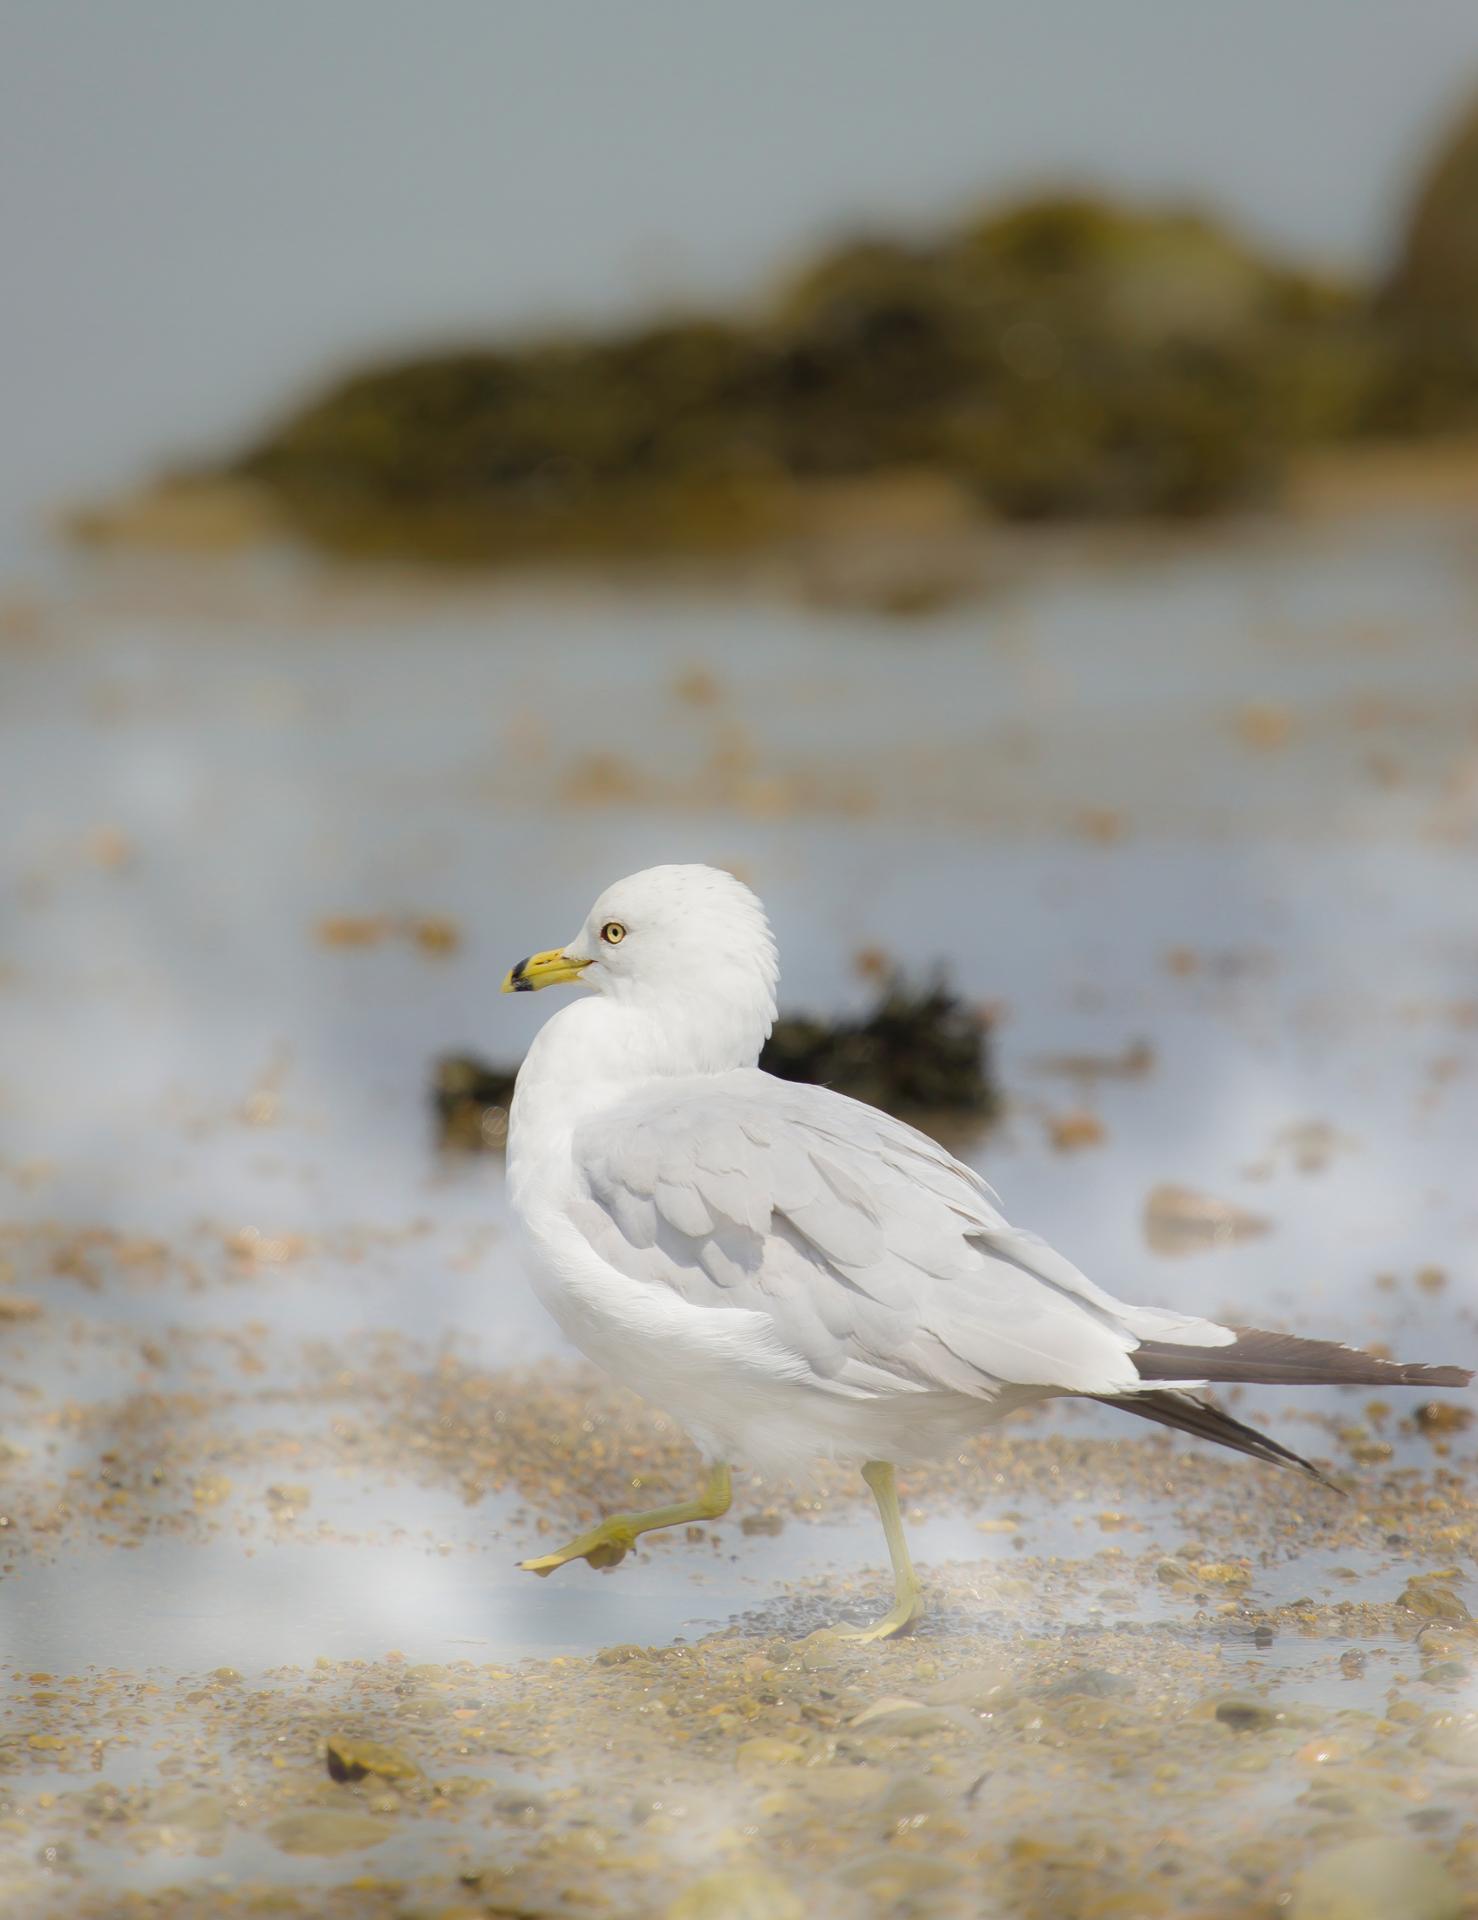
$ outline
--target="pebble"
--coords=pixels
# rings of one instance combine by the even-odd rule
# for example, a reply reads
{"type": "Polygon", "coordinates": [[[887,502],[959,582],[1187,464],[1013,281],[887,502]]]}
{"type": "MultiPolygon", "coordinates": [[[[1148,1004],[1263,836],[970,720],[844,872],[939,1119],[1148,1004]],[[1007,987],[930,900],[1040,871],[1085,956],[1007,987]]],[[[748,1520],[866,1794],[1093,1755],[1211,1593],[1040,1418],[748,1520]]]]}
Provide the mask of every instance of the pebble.
{"type": "Polygon", "coordinates": [[[276,1820],[267,1829],[267,1837],[282,1851],[296,1855],[330,1855],[372,1847],[389,1838],[394,1829],[384,1821],[350,1811],[316,1808],[291,1813],[276,1820]]]}
{"type": "Polygon", "coordinates": [[[1447,1764],[1464,1768],[1478,1769],[1478,1721],[1448,1722],[1439,1721],[1423,1728],[1417,1736],[1415,1744],[1424,1752],[1447,1764]]]}
{"type": "Polygon", "coordinates": [[[385,1779],[414,1778],[422,1772],[415,1762],[396,1748],[372,1741],[333,1735],[325,1742],[325,1756],[328,1773],[337,1782],[359,1781],[369,1774],[385,1779]]]}
{"type": "Polygon", "coordinates": [[[757,1736],[739,1743],[735,1750],[735,1762],[740,1771],[747,1774],[761,1774],[774,1767],[798,1765],[806,1759],[806,1749],[797,1743],[770,1736],[757,1736]]]}
{"type": "Polygon", "coordinates": [[[1278,1723],[1284,1717],[1279,1711],[1262,1702],[1243,1698],[1228,1698],[1218,1701],[1213,1714],[1217,1721],[1238,1732],[1263,1730],[1278,1723]]]}
{"type": "Polygon", "coordinates": [[[1321,1852],[1295,1877],[1289,1920],[1461,1920],[1465,1905],[1454,1879],[1440,1860],[1421,1845],[1401,1837],[1369,1836],[1321,1852]]]}
{"type": "Polygon", "coordinates": [[[767,1872],[740,1869],[715,1873],[698,1880],[669,1904],[663,1920],[806,1920],[806,1911],[800,1899],[780,1880],[767,1872]]]}
{"type": "Polygon", "coordinates": [[[1472,1617],[1467,1605],[1447,1581],[1435,1576],[1423,1576],[1410,1579],[1397,1599],[1396,1605],[1425,1618],[1467,1622],[1472,1617]]]}
{"type": "Polygon", "coordinates": [[[865,1729],[905,1737],[939,1731],[954,1724],[948,1713],[936,1706],[929,1705],[919,1700],[901,1696],[883,1696],[854,1716],[849,1724],[855,1729],[865,1729]]]}
{"type": "Polygon", "coordinates": [[[1096,1699],[1124,1698],[1136,1693],[1135,1683],[1125,1675],[1102,1668],[1082,1667],[1071,1670],[1048,1688],[1045,1697],[1051,1699],[1058,1699],[1081,1695],[1096,1699]]]}

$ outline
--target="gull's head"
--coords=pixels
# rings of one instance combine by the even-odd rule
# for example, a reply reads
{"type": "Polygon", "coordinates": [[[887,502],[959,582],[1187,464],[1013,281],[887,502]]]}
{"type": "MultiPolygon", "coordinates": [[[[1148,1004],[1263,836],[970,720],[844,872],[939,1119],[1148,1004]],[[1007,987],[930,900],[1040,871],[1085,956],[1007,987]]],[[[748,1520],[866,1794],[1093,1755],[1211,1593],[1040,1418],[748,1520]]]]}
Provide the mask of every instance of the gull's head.
{"type": "Polygon", "coordinates": [[[761,902],[747,886],[725,871],[701,865],[665,865],[644,870],[612,884],[597,898],[577,936],[563,947],[536,953],[517,964],[503,981],[503,992],[527,991],[575,981],[620,1004],[652,1012],[677,1030],[698,1019],[728,1053],[737,1050],[753,1059],[773,1023],[778,965],[774,943],[761,902]]]}

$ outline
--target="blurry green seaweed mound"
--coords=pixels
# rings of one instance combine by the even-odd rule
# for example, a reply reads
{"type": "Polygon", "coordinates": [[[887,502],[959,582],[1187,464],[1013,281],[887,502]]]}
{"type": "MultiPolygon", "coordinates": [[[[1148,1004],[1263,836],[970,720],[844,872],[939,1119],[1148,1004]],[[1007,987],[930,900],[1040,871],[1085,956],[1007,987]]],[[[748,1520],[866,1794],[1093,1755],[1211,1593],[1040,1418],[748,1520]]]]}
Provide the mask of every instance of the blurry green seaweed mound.
{"type": "Polygon", "coordinates": [[[1380,303],[1384,326],[1385,364],[1371,407],[1372,425],[1392,433],[1426,433],[1478,423],[1478,100],[1475,96],[1440,147],[1414,200],[1400,254],[1380,303]]]}
{"type": "MultiPolygon", "coordinates": [[[[961,1002],[939,977],[916,989],[897,976],[888,977],[874,1006],[862,1018],[830,1021],[789,1015],[778,1020],[760,1058],[761,1068],[781,1078],[825,1085],[936,1130],[989,1121],[998,1114],[1000,1102],[989,1053],[989,1025],[985,1015],[961,1002]]],[[[464,1151],[502,1150],[516,1072],[469,1055],[451,1054],[433,1062],[430,1095],[437,1142],[441,1148],[464,1151]]]]}
{"type": "Polygon", "coordinates": [[[1269,497],[1296,450],[1381,435],[1429,435],[1478,422],[1478,102],[1441,147],[1409,215],[1396,266],[1382,287],[1348,285],[1270,258],[1197,212],[1138,209],[1083,195],[1053,194],[987,213],[929,240],[861,239],[823,253],[749,319],[672,319],[603,337],[529,340],[400,360],[355,374],[285,421],[214,480],[256,487],[287,526],[333,552],[488,562],[566,555],[699,552],[835,534],[860,485],[924,474],[959,507],[1013,519],[1199,515],[1269,497]]]}
{"type": "Polygon", "coordinates": [[[852,423],[855,456],[882,464],[919,462],[949,470],[985,504],[1010,517],[1156,515],[1206,512],[1266,492],[1289,441],[1343,430],[1357,390],[1362,343],[1359,304],[1350,291],[1262,260],[1227,233],[1192,213],[1138,213],[1084,197],[1036,200],[968,225],[931,250],[859,245],[820,261],[792,290],[783,309],[840,386],[838,410],[852,423]]]}
{"type": "Polygon", "coordinates": [[[1352,290],[1269,261],[1197,214],[1134,211],[1089,198],[1059,195],[973,221],[929,244],[857,241],[815,260],[752,323],[675,319],[602,339],[534,341],[403,360],[355,375],[282,424],[231,469],[267,488],[292,526],[332,550],[484,560],[566,551],[699,549],[767,540],[804,526],[806,506],[829,483],[922,469],[945,475],[982,506],[1011,517],[1199,514],[1265,494],[1290,443],[1352,431],[1362,408],[1370,353],[1365,304],[1352,290]]]}

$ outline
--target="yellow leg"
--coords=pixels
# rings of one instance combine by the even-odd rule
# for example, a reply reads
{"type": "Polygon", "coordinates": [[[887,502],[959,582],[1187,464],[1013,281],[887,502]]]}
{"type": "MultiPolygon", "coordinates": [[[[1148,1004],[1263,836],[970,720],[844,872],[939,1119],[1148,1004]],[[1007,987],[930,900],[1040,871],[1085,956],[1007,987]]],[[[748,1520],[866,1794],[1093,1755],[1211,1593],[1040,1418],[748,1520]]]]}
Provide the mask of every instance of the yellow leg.
{"type": "Polygon", "coordinates": [[[566,1563],[583,1558],[595,1569],[619,1564],[641,1534],[663,1528],[717,1518],[727,1512],[731,1504],[731,1474],[728,1465],[713,1466],[702,1492],[694,1499],[640,1513],[613,1515],[553,1553],[520,1562],[521,1569],[545,1576],[566,1563]]]}
{"type": "Polygon", "coordinates": [[[869,1461],[862,1468],[863,1476],[874,1496],[885,1531],[895,1583],[895,1604],[885,1616],[867,1628],[838,1627],[828,1631],[839,1637],[868,1642],[899,1636],[910,1631],[924,1612],[921,1587],[913,1569],[905,1537],[898,1499],[893,1466],[885,1461],[869,1461]]]}

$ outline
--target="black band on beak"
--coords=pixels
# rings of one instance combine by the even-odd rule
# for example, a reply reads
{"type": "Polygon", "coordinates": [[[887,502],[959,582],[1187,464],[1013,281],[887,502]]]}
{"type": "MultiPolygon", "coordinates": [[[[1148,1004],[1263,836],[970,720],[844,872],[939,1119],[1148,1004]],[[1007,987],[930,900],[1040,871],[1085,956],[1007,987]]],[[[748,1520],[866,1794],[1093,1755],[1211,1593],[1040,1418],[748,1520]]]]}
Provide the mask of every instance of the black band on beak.
{"type": "Polygon", "coordinates": [[[534,985],[527,977],[527,970],[531,956],[528,956],[518,962],[511,971],[509,979],[512,992],[534,991],[534,985]]]}

